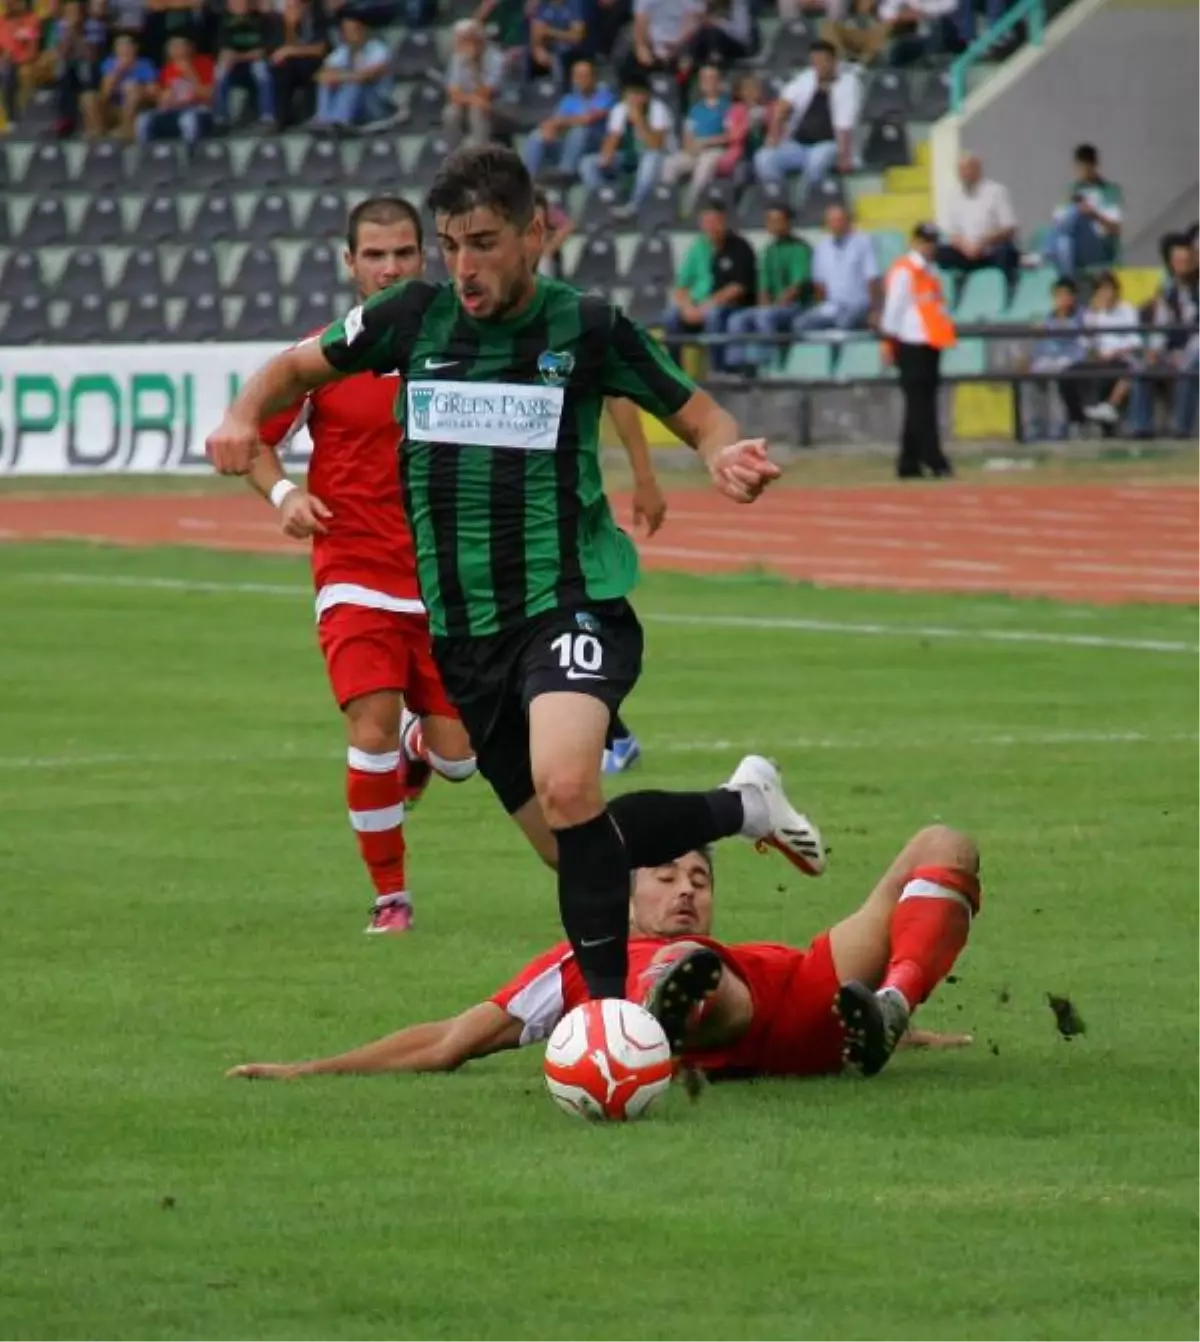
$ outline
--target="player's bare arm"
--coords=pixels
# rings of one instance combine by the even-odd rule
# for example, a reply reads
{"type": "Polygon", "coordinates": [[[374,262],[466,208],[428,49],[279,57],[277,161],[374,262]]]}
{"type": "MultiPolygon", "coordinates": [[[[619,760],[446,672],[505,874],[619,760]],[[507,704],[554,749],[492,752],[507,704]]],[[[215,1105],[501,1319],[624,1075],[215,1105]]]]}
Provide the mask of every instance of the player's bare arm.
{"type": "Polygon", "coordinates": [[[703,460],[717,489],[736,502],[751,503],[770,483],[781,475],[780,468],[769,459],[766,440],[762,438],[742,439],[737,421],[705,391],[697,389],[677,412],[663,421],[683,440],[694,448],[703,460]]]}
{"type": "Polygon", "coordinates": [[[328,531],[327,522],[332,515],[331,511],[322,500],[288,478],[274,448],[261,441],[247,477],[254,491],[278,510],[282,532],[292,538],[302,540],[328,531]]]}
{"type": "Polygon", "coordinates": [[[667,504],[655,474],[639,411],[634,403],[624,398],[609,398],[605,403],[630,464],[634,479],[633,498],[633,517],[635,526],[641,525],[648,537],[653,536],[663,524],[667,511],[667,504]]]}
{"type": "Polygon", "coordinates": [[[287,1080],[316,1075],[365,1075],[396,1072],[450,1072],[473,1059],[519,1046],[523,1023],[492,1002],[482,1002],[452,1018],[413,1025],[356,1049],[330,1057],[290,1063],[250,1063],[231,1068],[226,1076],[247,1079],[287,1080]]]}
{"type": "Polygon", "coordinates": [[[206,439],[206,450],[216,470],[222,474],[247,475],[260,451],[259,428],[268,416],[299,400],[315,389],[348,374],[337,370],[330,364],[318,340],[307,340],[273,357],[249,379],[228,409],[220,426],[206,439]]]}

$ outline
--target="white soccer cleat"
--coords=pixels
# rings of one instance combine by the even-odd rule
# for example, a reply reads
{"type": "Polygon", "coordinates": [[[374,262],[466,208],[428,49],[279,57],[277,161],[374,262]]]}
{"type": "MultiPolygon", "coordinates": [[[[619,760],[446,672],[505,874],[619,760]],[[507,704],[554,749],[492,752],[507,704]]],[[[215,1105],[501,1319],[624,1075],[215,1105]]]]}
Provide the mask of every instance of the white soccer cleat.
{"type": "Polygon", "coordinates": [[[756,793],[763,803],[761,809],[753,804],[748,807],[747,826],[742,833],[755,840],[759,852],[773,847],[807,876],[820,876],[825,869],[825,848],[817,825],[793,806],[785,794],[779,770],[773,762],[762,756],[747,755],[724,786],[731,790],[756,793]],[[750,811],[759,811],[759,816],[750,815],[750,811]],[[765,824],[755,822],[765,816],[765,824]]]}

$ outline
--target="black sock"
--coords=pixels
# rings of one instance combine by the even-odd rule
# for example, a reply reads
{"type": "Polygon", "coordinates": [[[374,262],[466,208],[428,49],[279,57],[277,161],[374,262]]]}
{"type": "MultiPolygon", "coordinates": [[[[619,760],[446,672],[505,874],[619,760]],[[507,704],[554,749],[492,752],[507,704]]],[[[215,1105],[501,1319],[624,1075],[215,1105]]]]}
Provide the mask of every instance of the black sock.
{"type": "Polygon", "coordinates": [[[558,847],[558,881],[560,916],[591,998],[625,997],[626,986],[630,888],[629,865],[624,844],[610,815],[606,811],[588,822],[555,831],[558,847]]]}
{"type": "Polygon", "coordinates": [[[609,812],[621,835],[630,868],[661,866],[716,841],[740,833],[744,822],[743,804],[740,793],[719,787],[707,793],[644,791],[625,794],[609,801],[609,812]]]}
{"type": "Polygon", "coordinates": [[[610,724],[610,740],[627,738],[633,734],[618,713],[613,713],[610,724]]]}

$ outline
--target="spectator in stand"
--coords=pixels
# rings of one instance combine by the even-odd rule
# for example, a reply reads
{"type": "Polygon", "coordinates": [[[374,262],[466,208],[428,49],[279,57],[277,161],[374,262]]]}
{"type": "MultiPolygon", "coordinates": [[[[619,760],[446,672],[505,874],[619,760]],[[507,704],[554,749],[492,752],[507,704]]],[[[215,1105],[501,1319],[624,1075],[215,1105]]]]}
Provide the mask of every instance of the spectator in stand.
{"type": "Polygon", "coordinates": [[[584,56],[587,33],[582,0],[537,0],[530,22],[530,56],[527,77],[550,74],[562,88],[568,84],[573,63],[584,56]]]}
{"type": "Polygon", "coordinates": [[[706,0],[704,8],[694,22],[694,28],[688,41],[683,66],[684,72],[711,64],[729,66],[750,57],[756,44],[754,22],[749,0],[706,0]]]}
{"type": "Polygon", "coordinates": [[[267,57],[268,40],[265,15],[259,11],[256,0],[227,0],[219,31],[214,110],[218,125],[229,125],[229,97],[235,86],[254,96],[259,123],[265,124],[275,122],[274,85],[267,57]]]}
{"type": "MultiPolygon", "coordinates": [[[[732,313],[727,324],[727,335],[780,335],[791,330],[804,305],[811,298],[813,253],[809,243],[793,234],[791,212],[782,204],[767,209],[765,220],[766,230],[771,240],[759,258],[757,304],[732,313]]],[[[785,347],[773,343],[764,345],[727,346],[726,363],[753,375],[763,365],[777,362],[785,347]]]]}
{"type": "Polygon", "coordinates": [[[719,177],[732,179],[735,189],[740,190],[746,185],[752,172],[754,157],[765,141],[770,105],[765,96],[762,81],[756,74],[746,73],[740,79],[736,87],[736,95],[726,115],[725,129],[729,141],[718,163],[717,173],[719,177]]]}
{"type": "Polygon", "coordinates": [[[634,20],[630,43],[624,51],[613,51],[624,84],[626,77],[640,72],[644,77],[653,72],[664,72],[677,75],[683,57],[699,28],[705,0],[634,0],[633,13],[634,20]]]}
{"type": "Polygon", "coordinates": [[[814,306],[797,317],[792,329],[798,335],[820,330],[841,331],[859,329],[874,323],[882,307],[882,285],[877,259],[870,238],[854,229],[848,208],[831,204],[825,215],[827,233],[814,250],[812,271],[814,306]]]}
{"type": "Polygon", "coordinates": [[[278,128],[283,131],[299,120],[306,120],[315,113],[316,76],[328,52],[328,45],[324,37],[324,28],[312,0],[284,0],[280,29],[281,44],[271,53],[270,64],[274,90],[274,102],[278,128]]]}
{"type": "Polygon", "coordinates": [[[148,9],[147,0],[113,0],[109,7],[112,26],[115,32],[127,33],[138,39],[140,51],[144,48],[143,37],[147,25],[148,9]]]}
{"type": "MultiPolygon", "coordinates": [[[[729,228],[725,203],[720,197],[712,197],[698,218],[700,231],[691,244],[678,271],[670,305],[664,317],[668,346],[679,361],[681,336],[703,332],[708,335],[721,335],[731,315],[755,301],[757,279],[754,252],[747,240],[729,228]]],[[[715,372],[725,368],[724,348],[714,344],[710,349],[710,364],[715,372]]]]}
{"type": "Polygon", "coordinates": [[[1020,264],[1020,255],[1016,244],[1017,226],[1008,190],[1000,183],[983,177],[981,160],[975,154],[963,154],[958,163],[959,188],[951,192],[942,226],[943,235],[949,239],[938,247],[937,264],[943,269],[961,276],[979,269],[996,268],[1002,270],[1011,290],[1020,264]]]}
{"type": "Polygon", "coordinates": [[[0,102],[6,122],[10,125],[17,121],[29,99],[38,88],[54,81],[55,62],[52,50],[43,51],[43,22],[25,0],[6,0],[4,12],[0,16],[0,102]]]}
{"type": "Polygon", "coordinates": [[[56,132],[63,136],[71,134],[82,124],[86,135],[91,138],[102,134],[103,124],[99,103],[100,65],[107,42],[107,25],[104,20],[88,12],[81,0],[68,0],[55,30],[54,51],[58,64],[56,132]]]}
{"type": "Polygon", "coordinates": [[[664,163],[663,180],[670,185],[684,177],[690,177],[691,183],[684,205],[684,212],[689,214],[715,177],[730,140],[725,123],[732,102],[724,89],[721,73],[714,65],[706,65],[699,71],[697,100],[691,105],[684,123],[682,148],[670,155],[664,163]]]}
{"type": "Polygon", "coordinates": [[[886,27],[888,44],[887,60],[891,66],[904,67],[932,57],[960,52],[966,47],[959,34],[955,14],[960,0],[880,0],[879,18],[886,27]]]}
{"type": "Polygon", "coordinates": [[[395,111],[391,98],[390,53],[384,40],[371,36],[365,24],[357,18],[343,17],[340,23],[340,41],[324,62],[318,73],[317,116],[312,124],[317,128],[339,130],[383,121],[395,111]]]}
{"type": "Polygon", "coordinates": [[[817,41],[810,50],[811,67],[798,75],[785,86],[772,110],[765,144],[755,156],[755,170],[760,182],[780,184],[790,175],[803,174],[806,192],[817,186],[835,166],[843,174],[853,170],[852,136],[860,114],[862,98],[859,78],[846,69],[839,69],[834,48],[827,42],[817,41]]]}
{"type": "MultiPolygon", "coordinates": [[[[1052,311],[1042,325],[1047,334],[1034,345],[1029,365],[1030,371],[1043,374],[1057,373],[1080,364],[1086,355],[1076,286],[1073,280],[1063,277],[1055,283],[1052,294],[1052,311]]],[[[1051,389],[1055,384],[1044,382],[1031,384],[1028,390],[1036,408],[1025,435],[1030,440],[1048,436],[1065,440],[1071,428],[1083,425],[1082,382],[1062,377],[1057,382],[1058,395],[1066,414],[1066,422],[1058,422],[1052,407],[1051,389]]]]}
{"type": "Polygon", "coordinates": [[[1198,390],[1197,374],[1200,369],[1200,336],[1196,333],[1200,314],[1200,297],[1196,246],[1180,234],[1171,243],[1167,258],[1169,276],[1151,304],[1150,325],[1185,327],[1190,329],[1163,334],[1151,334],[1147,339],[1146,365],[1149,369],[1172,367],[1187,375],[1173,382],[1142,378],[1135,381],[1131,403],[1131,425],[1134,436],[1141,438],[1153,436],[1155,390],[1161,388],[1172,400],[1172,431],[1175,436],[1191,439],[1196,433],[1198,390]]]}
{"type": "Polygon", "coordinates": [[[138,121],[138,138],[143,141],[182,137],[190,146],[213,131],[211,104],[214,76],[214,63],[210,57],[196,53],[192,42],[187,37],[176,36],[168,43],[166,63],[160,73],[157,109],[143,113],[138,121]]]}
{"type": "Polygon", "coordinates": [[[1080,271],[1110,266],[1117,261],[1122,221],[1122,193],[1120,187],[1099,174],[1099,154],[1093,145],[1081,144],[1075,151],[1076,177],[1070,188],[1068,203],[1055,211],[1051,247],[1052,259],[1061,273],[1073,277],[1080,271]]]}
{"type": "Polygon", "coordinates": [[[157,95],[158,73],[152,62],[140,56],[136,38],[127,32],[116,37],[113,53],[102,62],[99,98],[104,130],[115,130],[119,137],[128,140],[135,139],[137,118],[146,109],[154,104],[157,95]]]}
{"type": "Polygon", "coordinates": [[[467,141],[482,144],[511,129],[512,121],[497,104],[505,83],[505,59],[499,47],[489,41],[483,27],[474,19],[461,19],[454,25],[452,54],[446,76],[446,100],[443,121],[447,133],[458,140],[465,137],[467,141]]]}
{"type": "Polygon", "coordinates": [[[535,177],[543,170],[548,152],[555,160],[555,171],[572,180],[578,173],[581,161],[586,154],[598,152],[604,137],[606,122],[616,100],[611,88],[597,82],[594,64],[588,60],[578,60],[571,69],[572,90],[560,100],[553,114],[525,139],[522,154],[530,174],[535,177]]]}
{"type": "Polygon", "coordinates": [[[666,156],[672,147],[673,119],[670,110],[662,100],[652,96],[645,75],[632,75],[625,80],[622,99],[609,113],[604,140],[598,153],[585,156],[580,165],[581,180],[594,191],[605,182],[632,179],[632,190],[628,204],[619,207],[615,213],[621,218],[632,218],[660,180],[666,156]]]}
{"type": "Polygon", "coordinates": [[[216,12],[205,10],[201,0],[147,0],[148,11],[143,49],[148,58],[158,65],[170,60],[169,50],[171,39],[178,36],[188,38],[195,53],[202,45],[211,50],[210,31],[216,12]]]}
{"type": "Polygon", "coordinates": [[[1118,423],[1132,386],[1128,374],[1135,367],[1142,340],[1137,330],[1139,323],[1138,313],[1132,304],[1122,300],[1119,281],[1111,271],[1104,271],[1097,277],[1090,303],[1083,316],[1087,350],[1085,365],[1098,375],[1097,401],[1084,410],[1085,417],[1108,428],[1118,423]]]}
{"type": "Polygon", "coordinates": [[[559,203],[551,200],[543,189],[536,187],[534,195],[535,210],[539,213],[543,226],[543,250],[538,269],[541,274],[558,279],[564,279],[562,255],[562,248],[567,239],[575,230],[574,222],[559,203]]]}
{"type": "Polygon", "coordinates": [[[822,20],[819,29],[819,37],[833,47],[839,57],[865,66],[876,60],[891,40],[894,24],[883,19],[879,12],[879,0],[852,0],[849,11],[839,18],[827,17],[822,20]]]}

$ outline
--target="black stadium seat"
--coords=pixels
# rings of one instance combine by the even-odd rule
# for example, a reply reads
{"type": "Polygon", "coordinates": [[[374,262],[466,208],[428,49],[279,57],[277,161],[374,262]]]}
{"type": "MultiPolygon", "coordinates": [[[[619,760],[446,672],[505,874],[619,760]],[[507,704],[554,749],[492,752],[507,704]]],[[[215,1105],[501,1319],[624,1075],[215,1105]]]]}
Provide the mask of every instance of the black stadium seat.
{"type": "Polygon", "coordinates": [[[4,319],[0,324],[0,329],[4,343],[19,346],[45,343],[53,338],[45,300],[42,296],[27,295],[12,302],[4,319]]]}
{"type": "Polygon", "coordinates": [[[285,333],[278,297],[274,292],[262,290],[248,295],[235,322],[225,330],[228,338],[241,341],[266,341],[280,339],[285,333]]]}
{"type": "MultiPolygon", "coordinates": [[[[308,189],[338,187],[345,181],[346,175],[340,144],[333,140],[322,137],[313,137],[308,143],[294,178],[294,184],[308,189]]],[[[394,153],[394,148],[388,140],[368,141],[368,149],[378,143],[394,153]]],[[[364,180],[361,170],[355,176],[360,185],[367,186],[373,184],[364,180]]],[[[369,156],[364,153],[364,161],[369,156]]],[[[394,177],[393,184],[399,179],[394,177]]]]}
{"type": "Polygon", "coordinates": [[[104,292],[103,266],[99,252],[89,247],[73,249],[56,285],[56,291],[65,297],[73,298],[80,294],[104,292]]]}
{"type": "Polygon", "coordinates": [[[214,293],[196,295],[188,300],[183,312],[170,337],[178,341],[198,341],[219,340],[223,334],[222,309],[220,296],[214,293]]]}
{"type": "Polygon", "coordinates": [[[303,232],[305,236],[319,238],[343,238],[346,230],[347,214],[345,199],[340,192],[324,191],[317,194],[314,198],[304,224],[303,232]]]}
{"type": "Polygon", "coordinates": [[[141,292],[131,299],[124,321],[118,332],[119,339],[126,342],[158,343],[167,338],[166,321],[161,290],[155,289],[141,292]]]}
{"type": "Polygon", "coordinates": [[[45,283],[40,259],[36,252],[28,250],[17,250],[9,255],[7,262],[0,266],[0,301],[18,301],[30,297],[45,302],[45,283]]]}
{"type": "Polygon", "coordinates": [[[188,189],[205,191],[214,190],[226,191],[232,189],[234,182],[228,145],[222,140],[201,140],[192,152],[185,177],[188,189]]]}
{"type": "Polygon", "coordinates": [[[331,288],[311,288],[301,298],[294,320],[296,330],[305,332],[315,330],[328,324],[347,310],[350,304],[331,288]]]}
{"type": "Polygon", "coordinates": [[[255,143],[239,176],[258,189],[264,188],[275,189],[290,184],[287,160],[281,143],[274,139],[263,139],[255,143]]]}
{"type": "Polygon", "coordinates": [[[643,237],[639,242],[631,261],[627,278],[629,283],[637,286],[650,284],[667,285],[673,281],[675,270],[674,254],[669,237],[663,233],[656,233],[643,237]]]}
{"type": "Polygon", "coordinates": [[[885,116],[903,118],[911,114],[911,101],[907,79],[903,72],[891,70],[878,73],[871,80],[860,116],[863,121],[872,121],[885,116]]]}
{"type": "Polygon", "coordinates": [[[208,245],[234,240],[237,233],[237,219],[231,197],[223,193],[211,193],[205,197],[192,223],[191,240],[208,245]]]}
{"type": "Polygon", "coordinates": [[[41,196],[35,203],[25,220],[21,239],[31,246],[64,246],[70,238],[66,208],[62,199],[52,196],[41,196]]]}
{"type": "Polygon", "coordinates": [[[55,142],[39,144],[31,155],[21,182],[21,190],[27,193],[41,193],[65,188],[69,179],[67,156],[63,146],[55,142]]]}
{"type": "Polygon", "coordinates": [[[337,282],[340,266],[338,255],[334,246],[325,241],[315,241],[306,246],[301,254],[298,266],[291,283],[291,288],[303,291],[311,286],[320,289],[332,289],[337,282]]]}
{"type": "Polygon", "coordinates": [[[125,148],[118,142],[107,140],[97,140],[86,145],[82,168],[74,186],[78,189],[93,192],[112,193],[125,185],[125,148]]]}
{"type": "Polygon", "coordinates": [[[257,244],[248,248],[238,265],[231,289],[236,293],[248,296],[256,291],[268,291],[275,295],[281,287],[278,259],[270,246],[257,244]]]}
{"type": "Polygon", "coordinates": [[[616,283],[617,275],[616,249],[612,237],[605,233],[596,233],[586,237],[576,265],[570,277],[570,283],[583,290],[606,291],[616,283]]]}
{"type": "Polygon", "coordinates": [[[75,295],[69,305],[67,315],[61,331],[61,338],[70,343],[93,343],[108,340],[112,335],[108,301],[104,292],[82,292],[75,295]]]}
{"type": "Polygon", "coordinates": [[[132,178],[139,188],[153,194],[176,189],[181,171],[181,161],[178,147],[173,143],[164,141],[149,144],[141,150],[132,178]]]}
{"type": "Polygon", "coordinates": [[[297,230],[289,198],[278,192],[270,192],[260,197],[255,206],[249,225],[248,235],[254,242],[261,244],[279,240],[295,234],[297,230]]]}
{"type": "Polygon", "coordinates": [[[907,165],[911,163],[911,156],[906,129],[902,121],[892,117],[883,117],[871,124],[862,150],[863,165],[867,170],[878,172],[890,167],[907,165]]]}
{"type": "Polygon", "coordinates": [[[123,212],[115,194],[96,194],[88,204],[80,229],[81,240],[92,246],[117,245],[125,239],[125,226],[123,212]]]}
{"type": "MultiPolygon", "coordinates": [[[[395,193],[400,190],[406,179],[397,147],[393,137],[379,136],[368,139],[364,144],[362,156],[354,175],[354,181],[357,186],[374,192],[395,193]]],[[[327,185],[340,185],[340,178],[327,185]]]]}
{"type": "Polygon", "coordinates": [[[221,289],[217,256],[212,247],[202,244],[189,247],[184,254],[171,285],[172,291],[180,297],[192,297],[207,293],[216,293],[221,289]]]}
{"type": "Polygon", "coordinates": [[[132,250],[126,258],[112,293],[131,301],[146,293],[161,293],[164,283],[161,259],[157,250],[153,247],[141,246],[132,250]]]}
{"type": "Polygon", "coordinates": [[[136,228],[136,237],[139,245],[149,246],[180,241],[181,222],[176,198],[168,195],[155,195],[147,198],[136,228]]]}

